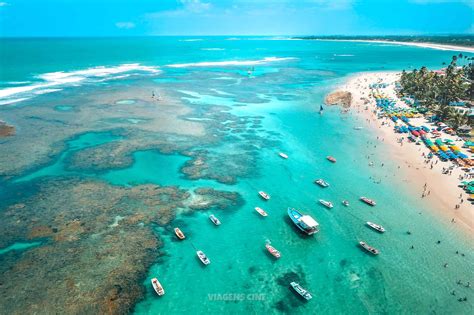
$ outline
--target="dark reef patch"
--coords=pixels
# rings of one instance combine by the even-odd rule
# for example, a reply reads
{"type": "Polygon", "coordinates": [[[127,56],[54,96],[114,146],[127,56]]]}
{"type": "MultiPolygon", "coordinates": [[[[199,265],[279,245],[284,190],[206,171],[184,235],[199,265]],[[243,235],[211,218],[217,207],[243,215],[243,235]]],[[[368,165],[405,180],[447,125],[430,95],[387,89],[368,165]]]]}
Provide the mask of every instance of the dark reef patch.
{"type": "MultiPolygon", "coordinates": [[[[33,313],[50,314],[80,314],[90,313],[123,314],[128,312],[143,295],[144,288],[141,284],[150,266],[161,259],[163,253],[158,250],[162,245],[160,237],[152,225],[166,226],[174,219],[177,208],[187,208],[191,194],[177,187],[163,187],[155,185],[142,185],[129,188],[114,186],[98,181],[75,179],[36,180],[37,191],[0,211],[0,249],[20,240],[47,240],[44,244],[15,255],[9,253],[1,256],[0,273],[0,298],[3,312],[7,314],[29,314],[33,313]]],[[[236,205],[241,198],[238,194],[203,188],[194,193],[207,199],[207,203],[193,209],[208,209],[204,206],[224,208],[236,205]]]]}
{"type": "Polygon", "coordinates": [[[15,133],[15,127],[7,124],[4,122],[0,120],[0,138],[4,137],[13,136],[15,133]]]}

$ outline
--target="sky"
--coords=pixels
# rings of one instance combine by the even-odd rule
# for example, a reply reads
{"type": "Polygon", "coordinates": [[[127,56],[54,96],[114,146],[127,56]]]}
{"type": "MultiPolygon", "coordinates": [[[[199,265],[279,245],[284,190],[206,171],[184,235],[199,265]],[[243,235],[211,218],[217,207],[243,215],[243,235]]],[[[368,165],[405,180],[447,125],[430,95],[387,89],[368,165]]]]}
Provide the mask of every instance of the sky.
{"type": "Polygon", "coordinates": [[[7,37],[105,36],[187,35],[192,36],[217,35],[411,35],[434,34],[474,34],[474,0],[4,0],[0,0],[0,37],[7,37]]]}

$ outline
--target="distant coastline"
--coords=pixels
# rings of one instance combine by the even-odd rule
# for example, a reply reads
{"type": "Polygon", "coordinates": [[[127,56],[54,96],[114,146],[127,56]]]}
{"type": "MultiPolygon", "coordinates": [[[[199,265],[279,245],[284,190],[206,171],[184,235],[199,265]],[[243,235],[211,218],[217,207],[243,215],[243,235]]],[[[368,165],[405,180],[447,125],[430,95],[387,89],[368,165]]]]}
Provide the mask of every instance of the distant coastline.
{"type": "Polygon", "coordinates": [[[358,42],[375,43],[412,46],[442,50],[447,50],[452,51],[474,53],[474,36],[466,35],[467,36],[455,37],[412,37],[395,36],[391,37],[352,37],[338,36],[318,37],[314,36],[296,37],[293,39],[307,40],[330,41],[358,42]]]}

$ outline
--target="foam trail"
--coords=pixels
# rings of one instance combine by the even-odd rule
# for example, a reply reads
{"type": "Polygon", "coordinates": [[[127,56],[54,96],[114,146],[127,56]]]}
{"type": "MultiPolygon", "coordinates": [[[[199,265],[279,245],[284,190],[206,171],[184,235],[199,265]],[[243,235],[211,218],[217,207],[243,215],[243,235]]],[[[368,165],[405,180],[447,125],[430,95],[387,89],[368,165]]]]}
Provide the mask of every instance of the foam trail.
{"type": "Polygon", "coordinates": [[[296,60],[296,58],[290,57],[285,57],[281,58],[275,57],[268,57],[258,60],[254,60],[232,61],[206,62],[191,63],[175,64],[171,64],[166,66],[175,68],[196,67],[202,67],[223,66],[248,66],[264,64],[272,62],[276,62],[292,60],[296,60]]]}

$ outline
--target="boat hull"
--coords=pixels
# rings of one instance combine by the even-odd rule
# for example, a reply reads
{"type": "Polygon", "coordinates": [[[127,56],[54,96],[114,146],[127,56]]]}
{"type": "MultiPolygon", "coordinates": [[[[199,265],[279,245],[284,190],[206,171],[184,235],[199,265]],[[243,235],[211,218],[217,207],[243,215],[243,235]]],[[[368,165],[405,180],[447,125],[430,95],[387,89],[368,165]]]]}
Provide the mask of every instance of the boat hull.
{"type": "Polygon", "coordinates": [[[184,234],[179,228],[175,228],[174,230],[175,234],[180,240],[184,240],[185,239],[185,235],[184,234]]]}
{"type": "Polygon", "coordinates": [[[163,287],[160,282],[159,282],[157,278],[152,278],[154,279],[151,279],[152,286],[155,291],[159,297],[165,294],[164,288],[163,287]]]}
{"type": "Polygon", "coordinates": [[[318,229],[314,229],[308,230],[303,227],[299,221],[299,219],[303,216],[300,212],[295,209],[291,208],[288,208],[288,215],[296,227],[302,232],[308,235],[312,235],[318,232],[318,229]]]}

